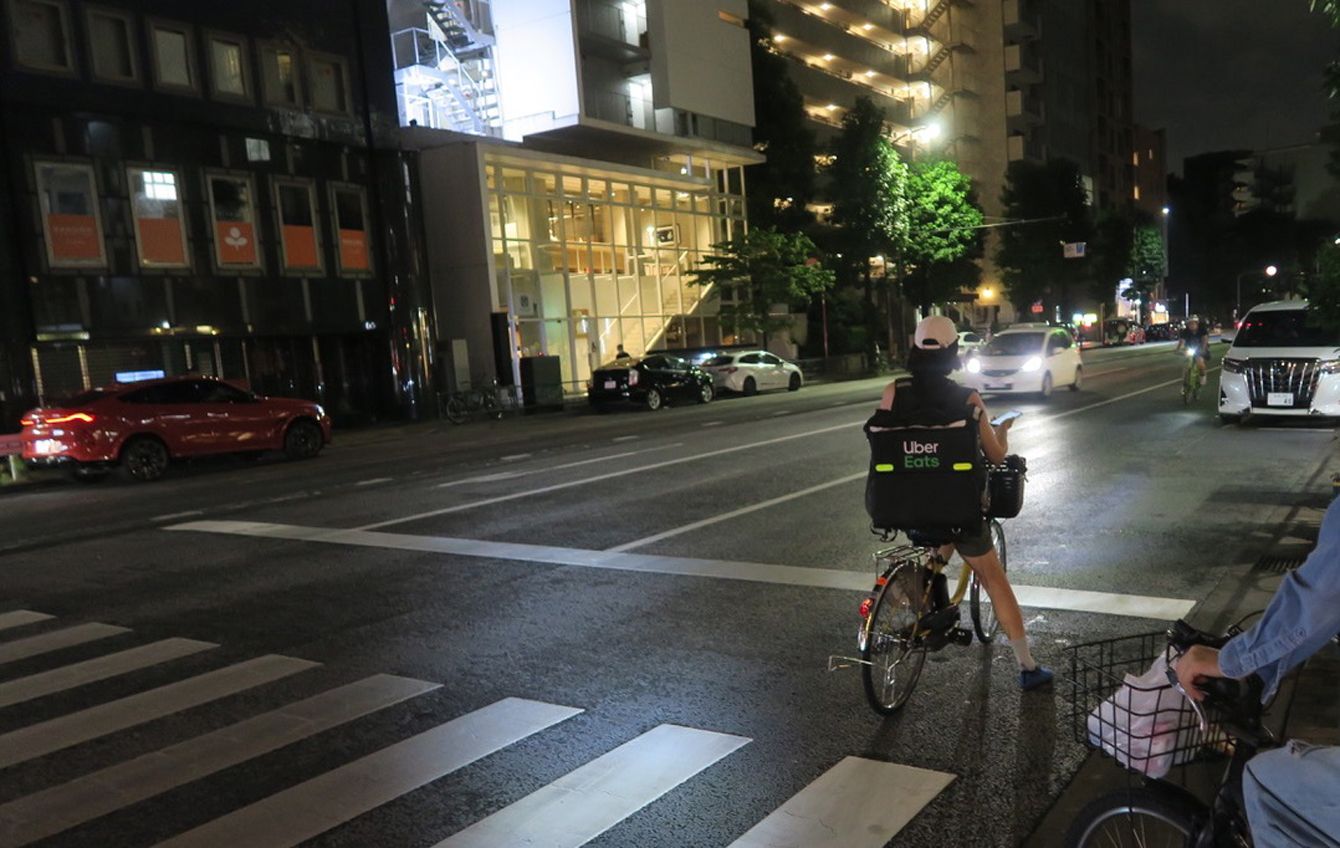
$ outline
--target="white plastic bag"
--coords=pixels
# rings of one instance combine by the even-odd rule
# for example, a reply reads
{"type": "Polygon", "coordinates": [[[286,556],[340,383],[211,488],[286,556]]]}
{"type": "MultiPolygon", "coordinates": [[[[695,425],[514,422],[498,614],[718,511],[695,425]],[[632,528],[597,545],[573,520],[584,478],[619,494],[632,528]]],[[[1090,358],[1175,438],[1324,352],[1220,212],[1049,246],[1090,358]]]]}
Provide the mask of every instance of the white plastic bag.
{"type": "Polygon", "coordinates": [[[1173,766],[1189,761],[1197,751],[1190,743],[1190,734],[1198,731],[1198,720],[1183,696],[1169,685],[1167,658],[1161,655],[1146,672],[1138,677],[1126,675],[1124,685],[1089,714],[1087,722],[1090,744],[1099,747],[1129,769],[1153,778],[1165,777],[1173,766]]]}

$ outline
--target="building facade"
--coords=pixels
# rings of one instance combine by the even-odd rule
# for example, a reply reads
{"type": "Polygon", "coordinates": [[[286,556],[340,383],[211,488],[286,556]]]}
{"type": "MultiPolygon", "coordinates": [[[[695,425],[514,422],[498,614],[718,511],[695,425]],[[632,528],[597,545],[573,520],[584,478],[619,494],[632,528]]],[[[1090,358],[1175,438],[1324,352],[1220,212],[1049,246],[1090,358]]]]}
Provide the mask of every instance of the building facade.
{"type": "Polygon", "coordinates": [[[1134,205],[1151,218],[1158,219],[1165,215],[1168,208],[1168,165],[1166,159],[1166,131],[1162,129],[1155,130],[1136,124],[1133,128],[1133,145],[1132,162],[1135,167],[1133,194],[1134,205]]]}
{"type": "Polygon", "coordinates": [[[418,412],[432,353],[412,163],[399,149],[391,48],[384,38],[363,39],[365,31],[387,31],[383,1],[187,4],[165,0],[2,0],[5,31],[0,58],[0,304],[6,335],[0,365],[4,421],[11,423],[24,407],[116,380],[193,371],[244,381],[260,392],[318,399],[343,423],[418,412]]]}
{"type": "Polygon", "coordinates": [[[710,247],[742,231],[745,225],[743,168],[762,159],[751,149],[752,85],[744,0],[574,0],[450,4],[446,15],[435,4],[390,0],[390,14],[404,137],[420,154],[439,353],[449,387],[515,383],[530,360],[552,356],[567,394],[582,394],[594,368],[613,358],[619,346],[634,357],[650,350],[698,348],[740,340],[732,327],[723,326],[716,294],[692,280],[710,247]]]}

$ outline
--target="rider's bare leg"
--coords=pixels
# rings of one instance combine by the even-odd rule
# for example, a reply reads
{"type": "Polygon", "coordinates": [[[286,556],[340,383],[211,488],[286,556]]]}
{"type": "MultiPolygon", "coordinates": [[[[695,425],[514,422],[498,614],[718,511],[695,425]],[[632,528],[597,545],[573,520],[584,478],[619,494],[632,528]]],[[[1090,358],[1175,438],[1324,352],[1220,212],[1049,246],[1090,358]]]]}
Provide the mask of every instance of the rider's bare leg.
{"type": "Polygon", "coordinates": [[[1024,640],[1026,636],[1021,610],[996,551],[992,549],[982,556],[968,556],[960,554],[973,570],[990,598],[993,605],[996,618],[1005,634],[1012,644],[1024,640]]]}

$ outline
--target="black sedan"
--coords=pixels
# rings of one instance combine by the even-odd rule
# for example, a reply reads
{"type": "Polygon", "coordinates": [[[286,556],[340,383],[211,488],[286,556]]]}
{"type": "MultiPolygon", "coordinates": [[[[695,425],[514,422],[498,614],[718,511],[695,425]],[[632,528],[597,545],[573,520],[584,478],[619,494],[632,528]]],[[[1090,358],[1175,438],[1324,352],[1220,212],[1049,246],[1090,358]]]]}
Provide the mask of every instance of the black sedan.
{"type": "Polygon", "coordinates": [[[683,359],[663,354],[654,354],[639,358],[617,359],[602,366],[593,373],[589,388],[589,401],[594,408],[602,409],[616,403],[632,403],[646,406],[649,410],[657,410],[669,402],[679,401],[710,402],[714,396],[713,381],[710,375],[683,359]]]}

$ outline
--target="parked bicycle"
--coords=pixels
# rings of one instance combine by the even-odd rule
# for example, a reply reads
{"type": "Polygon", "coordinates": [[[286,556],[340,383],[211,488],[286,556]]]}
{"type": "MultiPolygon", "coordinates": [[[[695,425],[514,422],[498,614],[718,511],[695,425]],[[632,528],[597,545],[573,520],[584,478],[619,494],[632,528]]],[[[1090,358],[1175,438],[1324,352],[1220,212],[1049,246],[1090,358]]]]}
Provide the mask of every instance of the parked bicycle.
{"type": "Polygon", "coordinates": [[[499,421],[507,409],[515,407],[514,399],[510,392],[502,390],[495,381],[489,391],[471,390],[454,392],[446,395],[439,395],[439,414],[452,423],[460,425],[474,415],[483,415],[499,421]]]}
{"type": "Polygon", "coordinates": [[[1135,776],[1130,787],[1096,799],[1081,810],[1064,838],[1067,848],[1118,848],[1154,845],[1251,848],[1252,842],[1243,800],[1242,784],[1244,767],[1259,751],[1279,744],[1261,721],[1261,682],[1253,676],[1246,681],[1207,679],[1203,687],[1208,695],[1202,704],[1187,699],[1175,680],[1174,661],[1195,644],[1219,647],[1241,630],[1233,627],[1227,636],[1217,637],[1178,621],[1169,631],[1093,642],[1069,647],[1071,722],[1078,741],[1114,757],[1135,776]],[[1210,757],[1224,764],[1209,804],[1169,779],[1173,768],[1210,757]],[[1131,685],[1126,675],[1137,675],[1161,658],[1168,664],[1167,680],[1147,686],[1131,685]]]}

